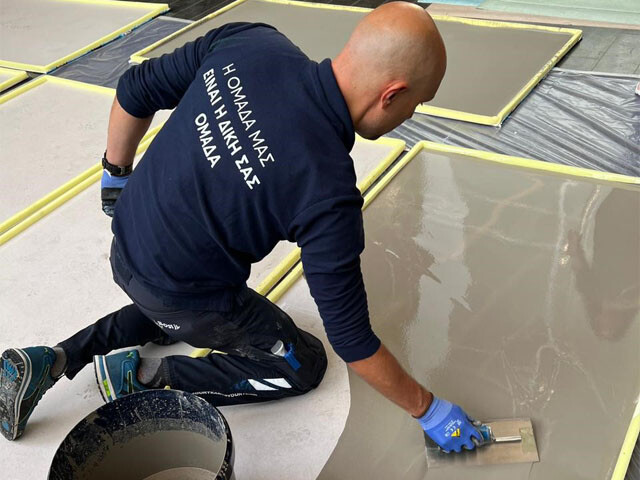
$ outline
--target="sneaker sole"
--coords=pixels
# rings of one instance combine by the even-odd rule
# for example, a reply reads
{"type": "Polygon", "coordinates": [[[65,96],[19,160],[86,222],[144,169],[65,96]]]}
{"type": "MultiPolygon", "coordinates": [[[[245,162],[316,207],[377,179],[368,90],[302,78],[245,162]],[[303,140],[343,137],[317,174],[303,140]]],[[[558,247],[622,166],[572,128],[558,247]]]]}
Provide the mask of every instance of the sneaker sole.
{"type": "Polygon", "coordinates": [[[106,356],[102,355],[98,355],[93,358],[95,376],[99,389],[99,390],[104,402],[109,403],[116,399],[113,396],[114,389],[106,367],[106,356]]]}
{"type": "Polygon", "coordinates": [[[2,353],[2,364],[0,367],[0,430],[5,437],[11,441],[15,440],[19,435],[19,417],[20,407],[26,391],[31,381],[32,373],[32,368],[30,359],[24,352],[18,349],[9,349],[2,353]],[[9,374],[6,370],[6,366],[9,361],[15,366],[17,373],[15,379],[11,379],[9,374]]]}

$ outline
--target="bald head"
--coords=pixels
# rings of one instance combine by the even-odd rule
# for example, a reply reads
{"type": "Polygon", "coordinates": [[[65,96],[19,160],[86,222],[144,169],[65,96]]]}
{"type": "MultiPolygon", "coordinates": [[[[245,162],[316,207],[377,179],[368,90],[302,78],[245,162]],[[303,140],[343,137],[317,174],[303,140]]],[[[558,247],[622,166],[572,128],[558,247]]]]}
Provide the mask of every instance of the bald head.
{"type": "Polygon", "coordinates": [[[438,89],[446,68],[446,55],[444,45],[436,26],[428,13],[419,6],[405,2],[392,2],[381,6],[371,12],[358,24],[344,48],[333,62],[334,73],[347,102],[356,129],[363,137],[374,138],[387,132],[409,117],[418,104],[432,99],[438,89]]]}

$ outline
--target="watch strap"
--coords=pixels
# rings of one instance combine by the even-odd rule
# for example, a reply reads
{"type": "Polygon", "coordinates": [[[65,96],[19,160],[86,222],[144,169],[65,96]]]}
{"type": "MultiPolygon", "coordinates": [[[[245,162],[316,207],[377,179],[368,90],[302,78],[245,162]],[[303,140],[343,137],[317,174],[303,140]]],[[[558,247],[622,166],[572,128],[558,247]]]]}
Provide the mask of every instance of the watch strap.
{"type": "Polygon", "coordinates": [[[106,157],[106,150],[102,159],[102,166],[110,175],[115,176],[124,176],[129,175],[132,171],[132,165],[122,166],[117,166],[109,163],[106,157]]]}

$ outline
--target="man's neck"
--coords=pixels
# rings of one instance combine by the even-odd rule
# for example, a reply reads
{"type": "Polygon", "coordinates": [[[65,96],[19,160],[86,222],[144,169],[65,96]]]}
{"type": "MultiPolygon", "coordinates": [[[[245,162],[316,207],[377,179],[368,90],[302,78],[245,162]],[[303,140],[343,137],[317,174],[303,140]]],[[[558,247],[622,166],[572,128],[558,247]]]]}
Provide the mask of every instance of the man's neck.
{"type": "Polygon", "coordinates": [[[349,73],[347,64],[340,55],[330,63],[339,88],[344,98],[355,129],[357,132],[361,120],[363,117],[366,109],[361,106],[353,84],[351,83],[354,76],[349,73]]]}

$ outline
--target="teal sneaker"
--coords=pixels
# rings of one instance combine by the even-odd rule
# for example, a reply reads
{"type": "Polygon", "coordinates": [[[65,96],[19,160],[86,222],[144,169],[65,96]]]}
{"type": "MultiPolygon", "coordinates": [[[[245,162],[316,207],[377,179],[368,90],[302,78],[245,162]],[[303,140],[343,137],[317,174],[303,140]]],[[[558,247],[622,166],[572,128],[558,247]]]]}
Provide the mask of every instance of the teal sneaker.
{"type": "Polygon", "coordinates": [[[94,367],[96,378],[103,400],[107,403],[111,402],[126,395],[149,389],[137,381],[137,373],[140,363],[140,358],[137,350],[131,350],[115,354],[94,356],[94,367]]]}
{"type": "Polygon", "coordinates": [[[56,358],[55,352],[49,347],[40,346],[21,349],[9,349],[3,352],[0,367],[0,430],[5,437],[11,441],[19,438],[22,434],[29,418],[37,404],[47,390],[52,387],[57,380],[51,377],[50,372],[56,358]]]}

